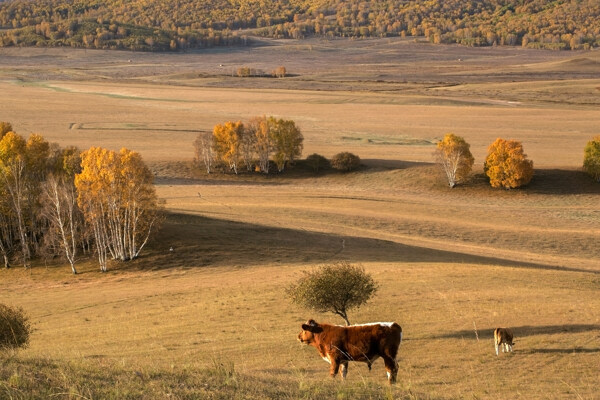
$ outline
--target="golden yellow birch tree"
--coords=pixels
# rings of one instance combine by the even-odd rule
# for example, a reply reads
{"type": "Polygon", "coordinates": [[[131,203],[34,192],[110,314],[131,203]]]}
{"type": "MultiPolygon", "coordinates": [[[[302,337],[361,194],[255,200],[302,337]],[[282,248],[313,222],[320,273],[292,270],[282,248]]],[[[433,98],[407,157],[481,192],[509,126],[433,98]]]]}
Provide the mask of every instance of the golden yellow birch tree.
{"type": "Polygon", "coordinates": [[[6,133],[0,142],[0,180],[7,196],[10,215],[14,222],[17,232],[22,252],[23,265],[27,267],[27,263],[31,256],[25,223],[26,191],[26,166],[27,162],[26,151],[27,144],[24,138],[17,134],[11,131],[6,133]]]}
{"type": "Polygon", "coordinates": [[[301,156],[303,147],[303,136],[293,120],[276,119],[273,117],[268,118],[269,130],[274,146],[274,161],[277,166],[279,172],[283,171],[286,165],[286,164],[293,163],[297,158],[301,156]]]}
{"type": "Polygon", "coordinates": [[[58,244],[70,265],[72,273],[77,274],[75,264],[80,244],[83,238],[83,217],[77,204],[77,194],[72,177],[50,174],[47,178],[43,185],[42,196],[42,215],[46,218],[49,225],[46,235],[51,236],[50,240],[57,241],[58,244]]]}
{"type": "MultiPolygon", "coordinates": [[[[81,172],[75,176],[75,183],[78,193],[77,203],[84,215],[85,220],[93,233],[94,239],[94,245],[102,273],[106,272],[110,245],[108,220],[109,206],[114,200],[117,185],[115,176],[117,157],[115,152],[97,147],[93,147],[81,154],[81,172]]],[[[117,257],[113,253],[113,258],[117,257]]]]}
{"type": "Polygon", "coordinates": [[[147,243],[153,230],[159,221],[162,210],[153,183],[153,175],[142,159],[139,153],[123,148],[120,152],[121,180],[123,185],[122,196],[122,220],[124,224],[122,231],[122,239],[124,246],[126,259],[135,259],[147,243]]]}
{"type": "Polygon", "coordinates": [[[484,165],[484,172],[488,177],[492,187],[509,189],[523,186],[530,182],[534,173],[532,161],[527,159],[526,153],[524,154],[521,142],[514,140],[506,140],[499,137],[495,142],[490,145],[488,149],[488,153],[484,165]]]}
{"type": "Polygon", "coordinates": [[[214,127],[213,132],[213,148],[216,154],[217,158],[224,162],[236,174],[238,173],[238,166],[240,158],[240,141],[244,127],[241,121],[235,122],[230,121],[223,124],[219,124],[214,127]]]}
{"type": "Polygon", "coordinates": [[[437,143],[437,147],[435,153],[436,160],[442,167],[446,175],[450,187],[452,188],[458,183],[464,182],[470,173],[474,163],[474,159],[470,151],[470,145],[461,137],[448,132],[442,140],[437,143]]]}
{"type": "Polygon", "coordinates": [[[124,261],[136,258],[144,247],[157,224],[161,214],[161,208],[153,186],[153,176],[138,153],[123,148],[119,153],[101,148],[92,148],[82,153],[81,172],[75,176],[75,184],[78,191],[78,203],[84,214],[86,221],[92,229],[101,270],[106,272],[108,256],[124,261]]]}
{"type": "Polygon", "coordinates": [[[251,119],[247,125],[248,133],[254,136],[255,155],[257,155],[260,172],[267,174],[269,173],[269,164],[271,155],[273,151],[273,140],[271,135],[269,122],[265,116],[259,116],[251,119]]]}

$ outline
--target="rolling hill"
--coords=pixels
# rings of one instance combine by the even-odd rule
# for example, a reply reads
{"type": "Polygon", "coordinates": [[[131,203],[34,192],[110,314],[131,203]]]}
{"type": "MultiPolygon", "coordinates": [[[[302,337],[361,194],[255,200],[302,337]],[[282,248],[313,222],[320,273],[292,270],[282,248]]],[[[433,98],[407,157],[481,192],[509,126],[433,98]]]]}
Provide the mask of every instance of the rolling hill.
{"type": "Polygon", "coordinates": [[[219,46],[248,44],[248,36],[259,35],[277,38],[302,38],[311,36],[360,38],[367,37],[409,36],[424,37],[432,43],[457,43],[469,46],[507,45],[551,49],[590,49],[600,45],[600,3],[595,0],[516,1],[498,0],[469,1],[459,0],[375,0],[371,1],[349,0],[286,0],[274,2],[259,0],[213,0],[206,2],[187,0],[170,0],[155,2],[140,0],[42,0],[38,1],[18,0],[0,1],[0,46],[65,46],[91,48],[160,51],[219,46]]]}

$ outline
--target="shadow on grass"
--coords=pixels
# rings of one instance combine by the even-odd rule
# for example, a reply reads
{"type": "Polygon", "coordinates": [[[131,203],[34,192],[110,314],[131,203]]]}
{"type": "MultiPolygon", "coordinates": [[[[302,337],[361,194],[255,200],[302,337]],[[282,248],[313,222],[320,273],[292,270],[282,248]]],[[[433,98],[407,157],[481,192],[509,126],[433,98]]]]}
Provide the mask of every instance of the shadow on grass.
{"type": "MultiPolygon", "coordinates": [[[[222,165],[216,165],[212,167],[212,172],[208,174],[202,165],[198,166],[191,163],[173,162],[155,162],[149,164],[155,176],[154,183],[159,186],[178,185],[201,185],[205,186],[232,185],[244,186],[267,185],[272,186],[289,184],[295,180],[310,178],[322,178],[334,176],[344,177],[348,172],[337,170],[331,167],[323,167],[316,172],[305,160],[297,160],[294,165],[286,167],[283,172],[277,172],[277,167],[272,163],[269,174],[247,171],[245,166],[240,167],[237,174],[222,165]]],[[[428,168],[436,165],[432,163],[379,159],[363,159],[358,169],[350,174],[370,174],[393,170],[405,170],[414,169],[415,174],[419,174],[421,178],[430,179],[431,172],[428,168]]]]}
{"type": "Polygon", "coordinates": [[[526,188],[527,191],[538,194],[551,195],[595,194],[600,194],[600,183],[596,182],[582,170],[541,169],[536,169],[534,177],[531,182],[526,188]]]}
{"type": "MultiPolygon", "coordinates": [[[[518,345],[518,338],[542,335],[564,334],[590,332],[596,331],[600,334],[600,325],[596,324],[569,324],[567,325],[560,325],[530,326],[530,325],[515,327],[509,327],[513,332],[515,340],[518,345]]],[[[476,340],[475,330],[461,330],[431,337],[433,339],[471,339],[476,340]]],[[[480,339],[493,339],[493,332],[495,328],[490,329],[481,329],[477,331],[478,335],[480,339]]],[[[600,349],[581,349],[581,352],[587,352],[600,351],[600,349]]],[[[577,352],[577,349],[560,349],[564,352],[577,352]]],[[[539,352],[551,352],[556,351],[551,349],[544,349],[539,352]]],[[[534,351],[530,349],[527,351],[534,351]]]]}
{"type": "Polygon", "coordinates": [[[139,268],[162,269],[177,267],[194,267],[228,265],[246,266],[272,264],[291,264],[304,263],[317,264],[346,259],[358,262],[462,263],[589,273],[600,274],[600,271],[596,271],[552,265],[522,262],[495,257],[488,257],[403,244],[392,241],[362,237],[338,235],[283,227],[274,227],[185,214],[169,214],[160,232],[151,244],[144,256],[134,262],[139,268]]]}
{"type": "Polygon", "coordinates": [[[552,349],[534,348],[520,351],[521,353],[528,354],[565,354],[586,353],[600,353],[600,348],[574,348],[556,349],[552,349]]]}

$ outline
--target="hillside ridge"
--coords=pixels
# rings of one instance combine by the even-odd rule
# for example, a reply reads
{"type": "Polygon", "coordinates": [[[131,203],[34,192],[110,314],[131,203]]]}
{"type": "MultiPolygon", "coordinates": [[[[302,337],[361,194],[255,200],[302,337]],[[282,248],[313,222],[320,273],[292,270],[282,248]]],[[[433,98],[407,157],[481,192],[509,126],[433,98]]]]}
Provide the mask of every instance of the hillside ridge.
{"type": "Polygon", "coordinates": [[[122,49],[152,51],[171,51],[218,46],[249,45],[253,35],[277,38],[304,38],[312,36],[353,38],[406,36],[424,37],[432,43],[457,43],[468,46],[483,46],[506,45],[559,50],[564,49],[592,49],[600,46],[600,3],[594,0],[519,1],[497,0],[468,1],[454,0],[374,0],[370,1],[348,0],[284,0],[276,2],[245,0],[198,2],[190,0],[171,0],[149,3],[142,0],[42,0],[38,1],[16,0],[0,1],[0,47],[13,46],[64,46],[103,49],[122,49]]]}

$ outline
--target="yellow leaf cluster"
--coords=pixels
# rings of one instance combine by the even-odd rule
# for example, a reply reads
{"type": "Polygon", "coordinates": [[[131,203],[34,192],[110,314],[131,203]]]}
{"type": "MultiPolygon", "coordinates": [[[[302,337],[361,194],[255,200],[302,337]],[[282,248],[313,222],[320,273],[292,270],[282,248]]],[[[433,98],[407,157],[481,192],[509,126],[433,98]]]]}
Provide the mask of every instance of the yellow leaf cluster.
{"type": "Polygon", "coordinates": [[[470,151],[470,145],[461,137],[448,132],[442,140],[437,143],[436,156],[437,160],[443,168],[448,180],[449,186],[453,187],[460,182],[464,182],[471,172],[474,162],[474,158],[470,151]]]}
{"type": "Polygon", "coordinates": [[[75,185],[78,191],[78,204],[84,214],[87,223],[93,227],[96,238],[96,246],[103,246],[109,249],[112,256],[124,260],[135,258],[147,240],[149,232],[156,220],[159,207],[153,183],[153,176],[138,153],[124,148],[119,153],[99,147],[93,147],[81,154],[81,172],[75,176],[75,185]]]}
{"type": "Polygon", "coordinates": [[[213,145],[215,152],[220,158],[224,162],[227,164],[237,173],[237,168],[240,157],[240,145],[241,137],[243,134],[244,126],[241,121],[233,122],[229,121],[223,124],[219,124],[214,127],[213,134],[213,145]]]}
{"type": "Polygon", "coordinates": [[[495,142],[490,145],[488,149],[488,153],[484,165],[484,170],[490,181],[491,187],[508,189],[517,188],[527,184],[531,181],[534,173],[532,161],[527,159],[526,154],[524,154],[522,144],[518,141],[498,138],[495,142]]]}

